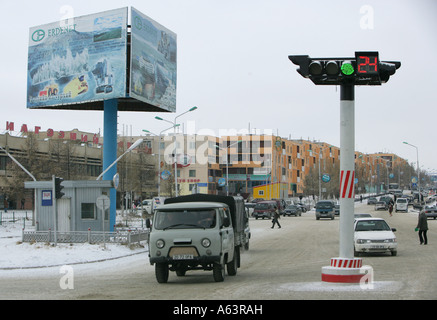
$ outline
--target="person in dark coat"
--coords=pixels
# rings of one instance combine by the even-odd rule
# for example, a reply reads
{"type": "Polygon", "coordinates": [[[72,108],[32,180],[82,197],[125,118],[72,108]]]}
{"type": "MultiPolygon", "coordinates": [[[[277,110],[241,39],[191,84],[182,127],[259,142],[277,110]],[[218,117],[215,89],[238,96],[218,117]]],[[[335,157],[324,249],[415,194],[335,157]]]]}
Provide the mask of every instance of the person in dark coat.
{"type": "Polygon", "coordinates": [[[419,214],[417,227],[415,228],[419,230],[418,231],[420,243],[421,244],[427,245],[428,240],[427,237],[427,232],[428,228],[427,217],[425,211],[422,210],[419,214]]]}
{"type": "Polygon", "coordinates": [[[280,217],[277,207],[275,205],[274,209],[275,208],[274,216],[272,220],[273,224],[271,228],[274,228],[275,224],[276,223],[280,229],[281,227],[281,226],[278,220],[280,217]]]}

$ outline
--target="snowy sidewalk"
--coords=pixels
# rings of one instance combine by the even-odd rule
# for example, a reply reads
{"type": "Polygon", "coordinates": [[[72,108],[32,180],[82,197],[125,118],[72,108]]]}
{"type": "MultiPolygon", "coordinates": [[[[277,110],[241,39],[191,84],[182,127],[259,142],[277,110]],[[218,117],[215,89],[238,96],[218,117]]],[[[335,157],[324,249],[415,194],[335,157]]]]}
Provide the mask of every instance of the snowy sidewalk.
{"type": "Polygon", "coordinates": [[[118,244],[90,244],[86,243],[64,244],[58,244],[56,247],[50,244],[42,243],[21,243],[22,237],[22,228],[20,224],[0,225],[0,270],[28,269],[33,268],[41,268],[68,265],[92,263],[116,259],[133,255],[142,254],[146,255],[148,250],[147,243],[144,247],[138,246],[132,249],[127,246],[118,244]]]}

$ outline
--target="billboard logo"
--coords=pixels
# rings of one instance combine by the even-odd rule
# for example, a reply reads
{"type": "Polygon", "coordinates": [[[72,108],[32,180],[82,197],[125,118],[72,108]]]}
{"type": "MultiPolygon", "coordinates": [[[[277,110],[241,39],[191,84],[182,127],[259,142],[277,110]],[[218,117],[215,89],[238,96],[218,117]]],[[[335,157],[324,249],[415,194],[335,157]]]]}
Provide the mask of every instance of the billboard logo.
{"type": "Polygon", "coordinates": [[[138,30],[141,30],[143,26],[143,23],[141,18],[137,16],[136,16],[134,20],[135,20],[135,23],[134,24],[138,30]]]}
{"type": "Polygon", "coordinates": [[[41,29],[39,29],[35,31],[32,35],[32,39],[34,42],[38,42],[42,41],[45,37],[45,31],[41,29]]]}

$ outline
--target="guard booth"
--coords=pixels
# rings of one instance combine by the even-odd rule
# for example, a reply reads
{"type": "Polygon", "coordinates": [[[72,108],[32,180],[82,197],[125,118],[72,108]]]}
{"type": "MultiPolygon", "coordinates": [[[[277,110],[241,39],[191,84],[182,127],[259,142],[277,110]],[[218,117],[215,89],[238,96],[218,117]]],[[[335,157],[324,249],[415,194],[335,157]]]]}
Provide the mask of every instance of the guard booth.
{"type": "Polygon", "coordinates": [[[57,215],[54,216],[53,204],[55,203],[54,198],[53,185],[53,181],[33,181],[25,182],[25,189],[36,189],[35,209],[36,213],[36,231],[42,231],[55,230],[54,226],[56,220],[56,230],[60,232],[75,231],[86,231],[90,229],[93,231],[109,231],[109,208],[109,203],[102,203],[102,199],[109,195],[110,189],[113,188],[113,182],[108,180],[99,181],[91,180],[81,180],[77,181],[62,181],[64,195],[61,199],[56,199],[57,215]]]}

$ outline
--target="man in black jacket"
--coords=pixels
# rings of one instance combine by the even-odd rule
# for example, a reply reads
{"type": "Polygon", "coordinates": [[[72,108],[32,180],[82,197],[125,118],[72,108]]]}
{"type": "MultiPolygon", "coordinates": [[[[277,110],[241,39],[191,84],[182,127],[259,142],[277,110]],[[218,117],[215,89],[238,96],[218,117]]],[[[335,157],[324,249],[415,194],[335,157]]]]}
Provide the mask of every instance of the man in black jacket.
{"type": "Polygon", "coordinates": [[[420,244],[425,244],[426,246],[428,241],[427,236],[427,232],[428,228],[427,217],[425,211],[422,210],[419,214],[418,221],[418,223],[416,229],[418,229],[420,244]]]}

